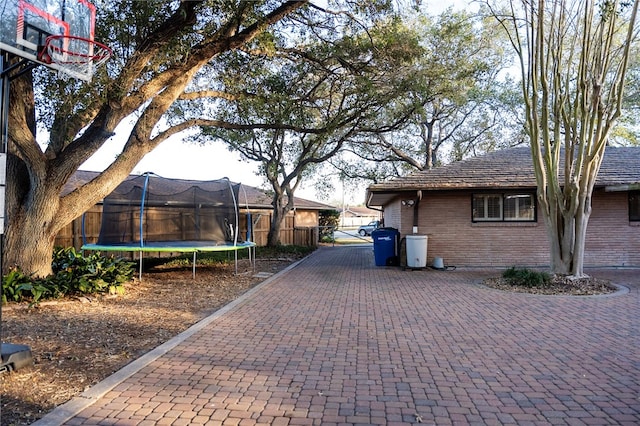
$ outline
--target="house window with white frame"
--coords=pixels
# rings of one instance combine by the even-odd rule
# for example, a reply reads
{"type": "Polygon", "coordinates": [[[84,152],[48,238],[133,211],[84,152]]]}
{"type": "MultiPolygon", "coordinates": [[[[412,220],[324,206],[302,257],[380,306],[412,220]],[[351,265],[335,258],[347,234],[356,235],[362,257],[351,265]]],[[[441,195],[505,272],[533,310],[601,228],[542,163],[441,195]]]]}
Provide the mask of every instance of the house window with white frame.
{"type": "Polygon", "coordinates": [[[630,191],[629,194],[629,221],[640,221],[640,191],[630,191]]]}
{"type": "Polygon", "coordinates": [[[536,221],[535,206],[535,195],[530,193],[508,193],[502,194],[489,193],[485,194],[473,194],[472,199],[472,221],[476,222],[521,221],[536,221]]]}

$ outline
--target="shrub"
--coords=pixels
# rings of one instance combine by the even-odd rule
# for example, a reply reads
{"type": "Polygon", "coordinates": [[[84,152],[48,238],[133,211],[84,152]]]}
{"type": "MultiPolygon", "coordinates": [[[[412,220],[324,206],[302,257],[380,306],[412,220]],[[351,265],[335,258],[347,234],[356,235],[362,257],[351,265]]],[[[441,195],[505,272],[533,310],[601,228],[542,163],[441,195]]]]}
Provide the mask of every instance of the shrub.
{"type": "Polygon", "coordinates": [[[551,277],[548,273],[535,271],[525,268],[521,268],[511,267],[503,272],[502,276],[510,285],[515,286],[530,287],[528,288],[545,286],[551,282],[551,277]]]}
{"type": "Polygon", "coordinates": [[[336,210],[320,210],[319,213],[319,238],[321,242],[334,242],[333,234],[334,230],[338,227],[340,219],[340,212],[336,210]]]}
{"type": "Polygon", "coordinates": [[[135,272],[134,266],[132,262],[111,256],[107,257],[98,252],[85,256],[77,252],[72,248],[55,248],[52,263],[53,274],[51,278],[57,287],[66,288],[65,293],[122,293],[124,290],[121,284],[132,279],[135,272]]]}
{"type": "Polygon", "coordinates": [[[43,299],[59,297],[72,294],[117,293],[122,294],[124,290],[123,283],[131,280],[135,272],[134,263],[113,257],[106,257],[97,252],[85,257],[71,248],[56,248],[53,253],[52,266],[53,274],[45,278],[36,278],[26,275],[18,269],[13,269],[3,277],[3,303],[9,300],[18,301],[28,300],[32,303],[37,303],[43,299]]]}
{"type": "Polygon", "coordinates": [[[320,242],[323,243],[335,243],[336,241],[336,239],[331,235],[324,235],[320,237],[320,242]]]}
{"type": "Polygon", "coordinates": [[[50,291],[46,286],[42,284],[41,280],[34,279],[30,276],[23,273],[18,268],[13,268],[8,274],[4,276],[2,284],[3,286],[2,303],[6,303],[9,299],[16,302],[26,299],[30,299],[33,303],[37,303],[41,298],[45,298],[49,295],[50,291]]]}

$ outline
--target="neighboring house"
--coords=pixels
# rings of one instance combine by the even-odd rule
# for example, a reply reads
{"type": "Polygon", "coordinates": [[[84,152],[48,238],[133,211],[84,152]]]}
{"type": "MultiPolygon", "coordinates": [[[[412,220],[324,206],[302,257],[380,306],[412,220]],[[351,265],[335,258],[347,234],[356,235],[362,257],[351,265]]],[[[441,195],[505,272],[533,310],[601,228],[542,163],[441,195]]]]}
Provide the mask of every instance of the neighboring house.
{"type": "MultiPolygon", "coordinates": [[[[318,229],[319,223],[319,212],[325,210],[338,210],[337,208],[320,202],[294,197],[294,210],[286,216],[281,231],[281,240],[283,244],[308,245],[316,246],[319,239],[318,229]]],[[[259,246],[266,245],[272,214],[272,197],[267,191],[250,186],[242,185],[239,203],[248,207],[252,214],[254,241],[259,246]],[[246,199],[242,198],[246,195],[246,199]]]]}
{"type": "MultiPolygon", "coordinates": [[[[286,216],[281,231],[281,240],[283,244],[314,246],[318,244],[318,238],[319,212],[323,210],[337,210],[335,207],[317,202],[295,197],[295,209],[286,216]]],[[[240,206],[241,213],[250,211],[252,220],[253,242],[260,246],[266,244],[272,214],[271,197],[266,191],[258,188],[242,185],[240,191],[238,202],[240,206]]],[[[56,236],[56,245],[66,247],[72,246],[79,249],[83,242],[82,237],[83,217],[78,217],[56,236]]],[[[101,222],[102,204],[100,203],[87,211],[84,216],[85,235],[88,243],[95,243],[98,237],[101,222]]],[[[94,178],[99,173],[88,171],[77,171],[63,190],[63,195],[94,178]]],[[[245,222],[241,229],[241,235],[246,235],[246,218],[245,222]]],[[[199,181],[193,181],[196,186],[199,181]]]]}
{"type": "Polygon", "coordinates": [[[380,220],[381,216],[381,211],[361,206],[347,206],[340,212],[340,226],[346,228],[356,228],[376,220],[380,220]]]}
{"type": "MultiPolygon", "coordinates": [[[[446,265],[463,266],[548,266],[550,262],[548,239],[544,222],[537,208],[535,177],[529,148],[513,148],[458,162],[370,186],[367,191],[367,206],[382,206],[385,226],[397,228],[402,236],[414,233],[428,235],[428,265],[437,257],[443,258],[446,265]]],[[[585,266],[640,266],[640,147],[607,147],[592,198],[592,212],[588,225],[585,252],[585,266]]]]}

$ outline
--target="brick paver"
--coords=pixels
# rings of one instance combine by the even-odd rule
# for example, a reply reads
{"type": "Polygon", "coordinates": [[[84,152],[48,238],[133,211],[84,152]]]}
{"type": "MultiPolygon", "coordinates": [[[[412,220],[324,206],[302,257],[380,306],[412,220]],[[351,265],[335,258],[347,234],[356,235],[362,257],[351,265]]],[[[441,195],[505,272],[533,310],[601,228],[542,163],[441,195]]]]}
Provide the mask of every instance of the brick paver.
{"type": "Polygon", "coordinates": [[[36,424],[92,424],[140,425],[151,424],[269,425],[450,424],[569,424],[573,425],[640,424],[640,271],[627,269],[591,271],[626,286],[630,291],[611,297],[565,297],[510,294],[478,286],[478,280],[498,273],[490,270],[414,271],[374,266],[371,247],[323,247],[290,270],[273,278],[170,350],[118,382],[95,402],[86,396],[56,410],[36,424]]]}

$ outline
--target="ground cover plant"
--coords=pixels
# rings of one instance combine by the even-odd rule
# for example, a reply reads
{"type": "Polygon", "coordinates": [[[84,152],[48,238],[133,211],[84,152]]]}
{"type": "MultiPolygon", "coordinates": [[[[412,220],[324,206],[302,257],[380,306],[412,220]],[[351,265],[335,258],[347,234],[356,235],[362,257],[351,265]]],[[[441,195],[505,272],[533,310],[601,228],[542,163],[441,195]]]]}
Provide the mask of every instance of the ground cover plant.
{"type": "Polygon", "coordinates": [[[527,268],[521,268],[511,267],[503,272],[502,276],[511,286],[541,287],[551,283],[551,275],[545,272],[534,271],[527,268]]]}
{"type": "Polygon", "coordinates": [[[120,293],[124,291],[123,283],[131,280],[134,273],[134,264],[126,260],[112,256],[105,256],[100,253],[93,253],[86,255],[78,252],[73,248],[56,248],[53,253],[52,262],[53,275],[43,278],[37,278],[26,274],[17,268],[12,268],[8,274],[3,277],[2,283],[3,287],[2,302],[21,302],[26,301],[32,304],[36,304],[43,300],[81,294],[110,293],[120,293]]]}

